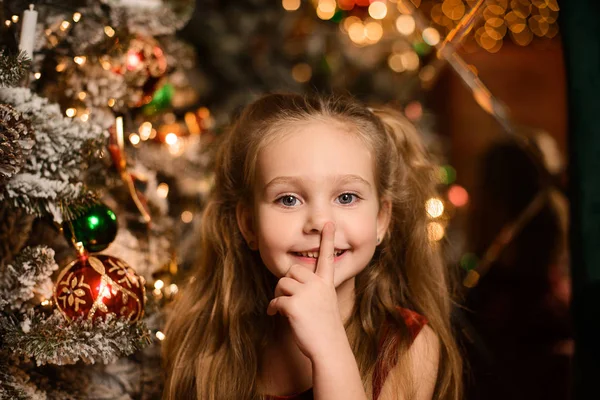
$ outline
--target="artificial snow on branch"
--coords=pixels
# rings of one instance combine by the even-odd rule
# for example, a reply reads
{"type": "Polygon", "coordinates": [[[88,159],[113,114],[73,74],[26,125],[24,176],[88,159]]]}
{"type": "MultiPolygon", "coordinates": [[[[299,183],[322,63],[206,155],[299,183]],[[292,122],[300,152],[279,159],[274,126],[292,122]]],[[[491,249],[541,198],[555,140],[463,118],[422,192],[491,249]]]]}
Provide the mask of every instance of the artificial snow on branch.
{"type": "MultiPolygon", "coordinates": [[[[11,179],[0,194],[0,201],[10,198],[15,205],[22,204],[30,208],[30,211],[40,215],[56,210],[63,211],[66,204],[77,203],[85,190],[80,185],[83,179],[83,173],[105,144],[108,137],[108,132],[95,124],[65,118],[57,104],[49,103],[48,100],[33,93],[28,88],[8,88],[0,91],[0,103],[8,103],[29,120],[36,133],[36,141],[31,154],[20,173],[11,179]]],[[[54,215],[58,222],[62,219],[60,215],[54,215]]]]}
{"type": "Polygon", "coordinates": [[[36,294],[42,298],[49,299],[52,295],[52,282],[51,277],[53,273],[59,268],[54,259],[54,250],[43,246],[29,247],[23,249],[11,264],[9,264],[0,271],[2,278],[0,282],[0,298],[8,303],[8,307],[15,311],[24,309],[26,302],[33,298],[36,294]]]}
{"type": "Polygon", "coordinates": [[[73,218],[78,214],[78,210],[83,210],[98,200],[95,194],[87,190],[81,182],[72,183],[67,181],[55,180],[42,177],[36,174],[27,174],[23,173],[16,176],[6,185],[4,193],[0,192],[0,201],[7,199],[10,200],[13,206],[24,209],[31,214],[38,215],[49,214],[53,216],[55,221],[60,222],[64,219],[68,220],[73,218]]]}
{"type": "Polygon", "coordinates": [[[109,315],[104,318],[99,318],[91,321],[83,320],[75,320],[68,323],[58,310],[48,317],[32,309],[21,319],[13,315],[0,315],[0,332],[3,337],[3,346],[12,350],[12,354],[34,360],[37,365],[51,364],[60,365],[73,364],[80,360],[89,364],[100,362],[106,364],[113,362],[121,357],[129,355],[145,347],[151,342],[150,333],[143,322],[132,322],[125,318],[118,319],[109,315]]]}

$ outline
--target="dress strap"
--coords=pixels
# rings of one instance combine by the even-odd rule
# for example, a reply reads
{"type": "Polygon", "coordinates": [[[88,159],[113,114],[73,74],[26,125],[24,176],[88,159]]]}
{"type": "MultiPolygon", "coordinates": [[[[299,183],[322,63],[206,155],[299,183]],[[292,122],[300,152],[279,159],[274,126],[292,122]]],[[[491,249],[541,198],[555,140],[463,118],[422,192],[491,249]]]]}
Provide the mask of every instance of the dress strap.
{"type": "MultiPolygon", "coordinates": [[[[415,339],[428,321],[425,317],[409,309],[401,307],[396,307],[396,309],[405,322],[409,332],[411,344],[415,339]]],[[[382,359],[379,359],[375,367],[373,374],[373,400],[377,400],[379,396],[390,369],[383,364],[382,359]]],[[[389,338],[390,332],[390,325],[386,324],[383,329],[379,345],[380,351],[386,339],[390,341],[390,349],[393,351],[391,359],[391,365],[395,366],[398,361],[398,356],[397,349],[399,342],[399,335],[395,334],[389,338]]]]}

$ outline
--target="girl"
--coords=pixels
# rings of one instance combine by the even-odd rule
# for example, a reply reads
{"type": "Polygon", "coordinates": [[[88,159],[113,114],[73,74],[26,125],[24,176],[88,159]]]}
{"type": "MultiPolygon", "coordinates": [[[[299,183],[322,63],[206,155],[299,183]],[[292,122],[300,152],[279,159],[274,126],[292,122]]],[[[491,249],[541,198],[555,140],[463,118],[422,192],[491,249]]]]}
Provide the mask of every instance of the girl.
{"type": "Polygon", "coordinates": [[[451,300],[438,248],[427,240],[425,201],[435,194],[435,173],[413,128],[391,111],[371,110],[346,98],[307,98],[287,93],[264,96],[247,107],[223,141],[217,155],[215,187],[204,214],[199,264],[192,282],[176,306],[167,325],[164,353],[168,374],[164,399],[379,399],[460,399],[461,361],[450,325],[451,300]]]}

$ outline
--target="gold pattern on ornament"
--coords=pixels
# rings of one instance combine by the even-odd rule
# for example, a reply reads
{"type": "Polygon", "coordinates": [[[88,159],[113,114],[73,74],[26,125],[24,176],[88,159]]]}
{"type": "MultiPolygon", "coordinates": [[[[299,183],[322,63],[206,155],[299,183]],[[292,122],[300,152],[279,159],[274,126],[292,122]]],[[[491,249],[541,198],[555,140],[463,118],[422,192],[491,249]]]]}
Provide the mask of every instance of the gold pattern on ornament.
{"type": "Polygon", "coordinates": [[[106,273],[105,268],[103,264],[98,258],[94,257],[89,257],[88,260],[93,269],[101,275],[105,275],[106,273]]]}
{"type": "MultiPolygon", "coordinates": [[[[104,298],[111,298],[119,292],[121,292],[123,303],[127,303],[130,295],[135,300],[137,307],[137,311],[133,311],[126,317],[130,319],[137,314],[136,321],[141,315],[141,306],[140,299],[138,299],[134,293],[128,290],[114,281],[107,275],[103,275],[101,279],[101,284],[99,293],[92,306],[88,314],[87,320],[92,319],[98,309],[108,315],[115,316],[115,313],[110,313],[103,301],[104,298]]],[[[121,309],[120,316],[124,316],[123,308],[121,309]]],[[[126,306],[122,307],[126,310],[126,306]]]]}
{"type": "MultiPolygon", "coordinates": [[[[108,262],[112,266],[109,270],[110,273],[114,272],[122,278],[117,281],[120,284],[126,283],[129,288],[132,288],[132,286],[139,287],[139,283],[138,278],[135,274],[132,268],[126,265],[119,260],[115,263],[112,259],[109,259],[108,262]]],[[[126,300],[123,301],[126,302],[126,300]]]]}
{"type": "Polygon", "coordinates": [[[63,301],[63,308],[66,308],[67,301],[70,307],[75,304],[74,310],[79,312],[79,304],[86,304],[86,301],[80,298],[85,296],[85,291],[81,288],[86,288],[89,290],[91,290],[90,286],[84,282],[84,276],[81,276],[80,280],[71,272],[68,276],[66,280],[62,281],[59,286],[63,286],[61,292],[62,296],[58,297],[58,299],[63,301]]]}

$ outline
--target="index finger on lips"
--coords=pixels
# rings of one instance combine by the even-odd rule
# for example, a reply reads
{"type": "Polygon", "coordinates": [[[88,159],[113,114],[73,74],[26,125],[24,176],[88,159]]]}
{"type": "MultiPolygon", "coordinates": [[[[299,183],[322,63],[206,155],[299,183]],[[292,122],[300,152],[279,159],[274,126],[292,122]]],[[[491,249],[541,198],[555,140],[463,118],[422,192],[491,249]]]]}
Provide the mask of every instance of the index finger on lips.
{"type": "Polygon", "coordinates": [[[315,274],[329,281],[333,282],[334,270],[334,247],[335,225],[333,222],[327,222],[324,226],[321,233],[321,241],[315,274]]]}

